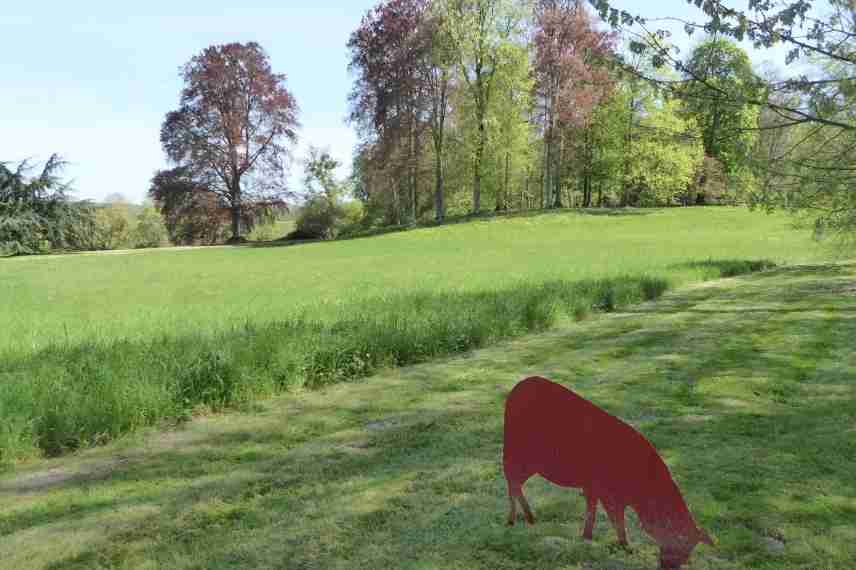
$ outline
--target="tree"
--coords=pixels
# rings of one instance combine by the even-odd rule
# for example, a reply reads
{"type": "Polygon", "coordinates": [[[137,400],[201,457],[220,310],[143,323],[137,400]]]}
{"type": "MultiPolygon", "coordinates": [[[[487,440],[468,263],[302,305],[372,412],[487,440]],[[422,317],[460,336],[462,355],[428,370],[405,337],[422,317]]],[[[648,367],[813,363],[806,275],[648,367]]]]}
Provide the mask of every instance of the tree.
{"type": "MultiPolygon", "coordinates": [[[[612,84],[604,61],[612,52],[613,37],[608,33],[597,30],[591,16],[579,0],[541,0],[537,6],[535,35],[533,41],[535,49],[535,66],[538,94],[543,106],[544,140],[544,207],[561,207],[562,164],[566,157],[563,130],[587,126],[597,104],[609,94],[612,84]]],[[[590,196],[590,176],[583,179],[587,197],[590,196]]],[[[585,152],[590,153],[590,147],[582,146],[585,152]]]]}
{"type": "Polygon", "coordinates": [[[132,238],[134,247],[139,248],[156,248],[161,246],[168,238],[168,234],[162,217],[155,207],[146,205],[141,209],[136,218],[136,225],[132,233],[132,238]]]}
{"type": "Polygon", "coordinates": [[[130,245],[131,232],[128,209],[126,205],[118,204],[113,204],[106,207],[98,207],[95,211],[95,218],[94,223],[95,227],[93,249],[104,250],[112,250],[124,248],[130,245]]]}
{"type": "Polygon", "coordinates": [[[498,151],[494,153],[498,167],[498,176],[495,205],[497,211],[508,210],[511,200],[511,190],[512,178],[515,172],[528,171],[533,158],[532,153],[532,126],[528,120],[531,114],[533,103],[532,93],[534,85],[529,60],[529,51],[526,46],[509,42],[500,47],[495,84],[496,93],[489,114],[489,123],[495,142],[492,146],[498,151]]]}
{"type": "Polygon", "coordinates": [[[758,116],[758,107],[744,101],[759,96],[760,84],[753,71],[747,53],[729,40],[720,38],[708,38],[694,48],[685,66],[685,76],[688,80],[681,93],[686,111],[695,119],[701,129],[706,156],[721,162],[725,175],[734,180],[741,179],[748,184],[751,177],[748,171],[749,159],[757,138],[758,116]],[[737,100],[727,95],[740,93],[741,100],[737,100]]]}
{"type": "Polygon", "coordinates": [[[345,184],[337,180],[335,171],[341,164],[332,157],[328,151],[311,147],[305,165],[304,185],[306,198],[297,222],[297,230],[299,235],[304,238],[323,239],[334,239],[338,231],[338,227],[345,216],[345,211],[341,204],[341,200],[346,191],[345,184]]]}
{"type": "Polygon", "coordinates": [[[241,241],[243,209],[254,202],[283,198],[286,194],[286,163],[291,145],[296,141],[298,104],[286,87],[284,75],[273,73],[267,55],[257,43],[246,44],[234,43],[209,47],[193,58],[182,69],[184,84],[179,109],[168,113],[161,129],[161,142],[170,159],[189,172],[191,178],[199,183],[198,188],[213,194],[230,207],[232,240],[241,241]]]}
{"type": "Polygon", "coordinates": [[[37,174],[32,176],[35,166],[28,161],[19,162],[13,171],[4,163],[0,162],[0,253],[15,255],[43,253],[51,249],[86,249],[88,242],[89,230],[94,216],[88,204],[71,202],[70,197],[70,185],[62,180],[61,175],[65,162],[57,155],[52,155],[37,174]]]}
{"type": "MultiPolygon", "coordinates": [[[[189,169],[185,167],[179,167],[157,172],[151,182],[148,194],[162,215],[170,241],[177,245],[191,245],[199,243],[212,244],[219,242],[224,236],[224,226],[231,220],[225,220],[222,214],[225,205],[221,203],[218,195],[194,180],[189,169]]],[[[242,208],[242,216],[246,217],[247,210],[242,208]]]]}
{"type": "Polygon", "coordinates": [[[634,143],[630,163],[630,179],[632,187],[636,189],[643,205],[673,205],[684,201],[704,158],[704,152],[699,131],[693,119],[687,119],[679,114],[679,103],[675,99],[650,100],[639,126],[640,135],[634,143]]]}
{"type": "Polygon", "coordinates": [[[365,15],[360,26],[352,35],[348,44],[351,55],[350,69],[357,75],[351,95],[351,121],[358,125],[365,140],[372,143],[379,161],[390,174],[395,222],[401,224],[405,200],[409,196],[410,214],[414,221],[418,215],[418,193],[422,135],[427,125],[426,117],[430,114],[428,96],[432,88],[429,83],[432,79],[434,33],[432,29],[435,22],[430,16],[428,0],[384,0],[365,15]]]}
{"type": "Polygon", "coordinates": [[[429,122],[434,148],[435,191],[434,196],[435,220],[442,223],[446,214],[445,197],[444,174],[443,164],[445,156],[446,124],[447,118],[450,113],[450,92],[454,86],[453,81],[454,52],[440,11],[435,9],[431,11],[428,25],[422,27],[422,33],[427,49],[422,51],[427,59],[420,68],[426,87],[427,97],[430,105],[429,122]]]}
{"type": "Polygon", "coordinates": [[[439,6],[459,71],[471,99],[474,116],[478,131],[473,160],[472,213],[480,214],[483,171],[485,152],[488,139],[487,124],[488,111],[494,94],[494,87],[502,46],[522,35],[526,14],[521,5],[511,0],[439,0],[439,6]]]}
{"type": "MultiPolygon", "coordinates": [[[[692,68],[677,57],[673,48],[665,43],[668,32],[652,29],[643,17],[613,8],[607,0],[592,0],[603,18],[634,36],[634,49],[639,53],[646,52],[654,65],[668,65],[690,77],[678,82],[658,82],[662,87],[680,92],[687,81],[697,82],[716,93],[720,101],[757,107],[761,114],[760,141],[768,156],[755,163],[761,170],[761,188],[749,196],[752,203],[771,210],[783,205],[814,218],[818,233],[856,234],[856,162],[853,151],[856,135],[854,79],[856,75],[856,15],[852,0],[828,0],[822,3],[811,0],[751,1],[745,10],[732,7],[722,0],[691,0],[703,13],[699,20],[678,20],[689,35],[698,31],[753,43],[756,48],[784,47],[788,49],[787,64],[800,61],[803,65],[788,65],[784,77],[766,78],[757,94],[747,93],[740,86],[718,85],[694,73],[692,68]]],[[[656,78],[645,76],[645,80],[657,82],[656,78]]]]}

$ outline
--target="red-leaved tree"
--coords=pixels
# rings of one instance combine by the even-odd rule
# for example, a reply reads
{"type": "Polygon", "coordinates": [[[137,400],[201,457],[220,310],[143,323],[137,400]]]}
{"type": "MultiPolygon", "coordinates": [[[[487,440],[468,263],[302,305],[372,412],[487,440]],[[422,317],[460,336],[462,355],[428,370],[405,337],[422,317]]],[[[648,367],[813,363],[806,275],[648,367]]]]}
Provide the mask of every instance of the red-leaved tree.
{"type": "Polygon", "coordinates": [[[161,129],[161,141],[164,149],[172,161],[189,173],[198,188],[203,188],[219,197],[231,210],[232,241],[241,241],[243,210],[258,202],[267,202],[283,198],[286,194],[286,171],[290,148],[296,141],[297,118],[298,108],[295,99],[285,86],[286,76],[272,72],[267,55],[259,45],[251,42],[212,46],[193,58],[182,69],[184,84],[179,109],[168,113],[161,129]]]}
{"type": "Polygon", "coordinates": [[[444,219],[442,162],[445,124],[448,108],[452,65],[443,44],[443,30],[439,19],[428,0],[384,0],[366,14],[348,44],[351,54],[350,70],[356,75],[351,97],[351,121],[360,127],[365,142],[374,150],[373,154],[390,174],[392,199],[395,218],[400,224],[404,198],[409,196],[411,215],[415,219],[419,212],[420,165],[425,131],[429,130],[434,143],[435,175],[435,218],[444,219]]]}
{"type": "Polygon", "coordinates": [[[613,50],[614,35],[597,29],[593,18],[580,0],[538,0],[536,7],[536,28],[534,37],[535,59],[534,64],[538,97],[543,106],[543,123],[545,143],[544,170],[544,207],[561,207],[561,167],[566,155],[562,138],[564,127],[585,127],[595,107],[610,93],[613,84],[604,62],[613,50]]]}

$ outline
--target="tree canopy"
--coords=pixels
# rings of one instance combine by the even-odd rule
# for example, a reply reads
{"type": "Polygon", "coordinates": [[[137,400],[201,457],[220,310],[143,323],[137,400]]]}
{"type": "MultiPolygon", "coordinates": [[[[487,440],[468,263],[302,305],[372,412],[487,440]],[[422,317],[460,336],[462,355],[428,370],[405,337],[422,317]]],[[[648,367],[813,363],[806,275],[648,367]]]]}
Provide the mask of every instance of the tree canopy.
{"type": "Polygon", "coordinates": [[[15,255],[41,253],[53,249],[86,249],[88,229],[92,222],[92,214],[87,205],[73,202],[70,198],[70,184],[64,181],[61,176],[65,163],[58,155],[53,155],[40,168],[28,161],[21,161],[12,170],[7,163],[0,163],[0,254],[15,255]]]}
{"type": "Polygon", "coordinates": [[[199,187],[215,195],[231,209],[232,240],[241,240],[242,210],[251,203],[282,198],[286,193],[287,162],[291,146],[296,142],[298,125],[296,100],[286,87],[286,76],[273,72],[267,55],[258,44],[252,42],[211,46],[190,60],[182,69],[184,84],[179,108],[167,114],[161,130],[161,142],[168,156],[192,178],[199,187]]]}

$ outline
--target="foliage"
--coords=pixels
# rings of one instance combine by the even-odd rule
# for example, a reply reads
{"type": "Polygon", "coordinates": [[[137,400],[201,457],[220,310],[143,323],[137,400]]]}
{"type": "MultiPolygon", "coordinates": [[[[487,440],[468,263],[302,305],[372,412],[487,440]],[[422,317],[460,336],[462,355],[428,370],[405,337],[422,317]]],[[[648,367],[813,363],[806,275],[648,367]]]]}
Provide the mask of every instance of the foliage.
{"type": "Polygon", "coordinates": [[[438,5],[444,27],[459,75],[462,79],[462,88],[468,95],[471,103],[464,108],[470,109],[470,118],[477,132],[472,157],[473,182],[472,187],[472,212],[478,214],[481,210],[482,181],[489,135],[487,122],[490,107],[496,94],[496,81],[503,63],[503,55],[509,44],[523,36],[527,14],[527,5],[509,0],[439,0],[438,5]]]}
{"type": "Polygon", "coordinates": [[[631,151],[629,176],[632,187],[641,194],[641,200],[649,205],[668,205],[682,203],[695,180],[696,173],[703,164],[704,152],[694,121],[680,117],[677,111],[679,103],[673,100],[665,100],[649,106],[645,117],[640,124],[641,135],[635,140],[631,151]]]}
{"type": "Polygon", "coordinates": [[[112,250],[125,248],[131,246],[131,231],[127,206],[119,203],[95,209],[94,230],[94,238],[93,249],[104,250],[112,250]]]}
{"type": "Polygon", "coordinates": [[[168,233],[163,218],[156,208],[149,206],[145,206],[138,214],[136,218],[136,224],[132,232],[132,241],[135,248],[157,248],[164,244],[168,238],[168,233]]]}
{"type": "Polygon", "coordinates": [[[338,202],[331,202],[322,196],[315,195],[308,198],[301,208],[296,227],[297,234],[291,237],[302,239],[320,239],[327,240],[334,239],[338,236],[340,226],[345,214],[338,202]]]}
{"type": "Polygon", "coordinates": [[[752,81],[744,81],[746,66],[742,57],[733,57],[737,49],[722,38],[701,45],[717,46],[714,69],[727,72],[728,81],[710,80],[698,72],[698,58],[683,62],[677,57],[674,47],[664,41],[669,32],[649,27],[644,17],[613,8],[607,0],[593,0],[601,16],[615,28],[624,30],[634,37],[634,51],[657,65],[669,65],[686,76],[685,85],[664,83],[650,74],[643,74],[647,80],[678,92],[706,92],[717,103],[704,113],[710,117],[721,104],[738,111],[722,118],[738,125],[752,125],[753,129],[735,141],[740,151],[726,152],[722,165],[729,177],[735,176],[734,163],[738,153],[755,141],[753,169],[743,167],[736,172],[740,185],[747,186],[749,203],[771,211],[782,207],[798,215],[798,220],[812,219],[819,235],[836,235],[852,243],[856,228],[852,195],[854,186],[853,135],[856,130],[854,75],[856,68],[856,17],[851,0],[762,2],[753,0],[745,11],[720,0],[693,1],[700,10],[699,18],[682,22],[688,35],[698,31],[718,37],[752,41],[755,47],[787,49],[787,67],[780,73],[752,81]]]}
{"type": "MultiPolygon", "coordinates": [[[[160,171],[153,177],[149,191],[150,198],[154,201],[163,217],[165,225],[170,241],[177,245],[210,244],[218,243],[225,238],[228,219],[224,214],[224,209],[215,193],[206,190],[191,178],[191,172],[187,168],[178,167],[173,169],[160,171]]],[[[242,209],[242,214],[246,217],[246,212],[242,209]]]]}
{"type": "Polygon", "coordinates": [[[39,174],[31,176],[34,166],[27,161],[21,162],[13,171],[4,163],[0,163],[0,254],[13,255],[45,253],[51,250],[64,249],[83,249],[86,245],[86,228],[91,222],[91,212],[87,204],[74,203],[69,200],[69,185],[61,180],[60,174],[65,164],[59,156],[53,155],[43,166],[39,174]]]}
{"type": "Polygon", "coordinates": [[[345,185],[336,179],[336,170],[340,163],[332,157],[329,152],[312,147],[309,151],[309,156],[306,161],[304,183],[306,198],[297,220],[295,237],[302,239],[335,239],[341,229],[347,214],[341,204],[342,199],[346,192],[345,185]]]}
{"type": "Polygon", "coordinates": [[[285,86],[286,76],[273,73],[266,53],[258,44],[251,42],[246,44],[234,43],[209,47],[193,58],[181,69],[184,83],[179,110],[168,113],[161,129],[161,141],[165,151],[196,185],[198,191],[212,193],[218,202],[228,205],[231,212],[232,240],[240,240],[244,208],[257,203],[270,203],[285,196],[286,164],[290,145],[296,141],[297,103],[285,86]]]}
{"type": "Polygon", "coordinates": [[[545,0],[537,3],[534,42],[537,93],[543,102],[541,115],[544,147],[542,185],[542,202],[544,207],[562,207],[563,188],[570,194],[572,184],[576,183],[583,195],[582,205],[592,207],[594,178],[598,173],[601,150],[595,139],[605,132],[593,122],[597,107],[606,101],[614,88],[614,80],[609,71],[607,63],[614,49],[614,35],[598,29],[596,21],[581,2],[545,0]]]}
{"type": "Polygon", "coordinates": [[[701,130],[706,156],[716,159],[733,187],[732,193],[749,193],[755,189],[748,163],[758,136],[757,128],[759,116],[758,107],[744,101],[757,98],[761,91],[760,82],[752,70],[748,55],[743,49],[726,39],[707,39],[696,46],[684,68],[685,76],[691,79],[679,95],[683,98],[686,113],[697,122],[701,130]]]}

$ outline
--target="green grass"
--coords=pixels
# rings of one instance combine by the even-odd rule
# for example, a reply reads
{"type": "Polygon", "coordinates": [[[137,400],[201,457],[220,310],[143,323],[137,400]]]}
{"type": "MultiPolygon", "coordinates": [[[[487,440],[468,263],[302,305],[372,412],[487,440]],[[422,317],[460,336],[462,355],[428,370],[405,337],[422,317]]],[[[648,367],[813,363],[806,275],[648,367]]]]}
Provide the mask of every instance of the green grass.
{"type": "Polygon", "coordinates": [[[698,522],[717,539],[717,548],[699,546],[687,569],[839,569],[856,567],[856,485],[853,473],[856,450],[856,352],[856,264],[793,267],[677,290],[656,301],[503,343],[465,356],[387,371],[366,380],[291,393],[228,415],[198,419],[173,432],[148,431],[71,457],[38,461],[0,478],[0,561],[16,570],[104,568],[467,569],[518,570],[534,568],[643,570],[656,568],[657,550],[629,511],[630,552],[621,551],[601,509],[593,544],[579,540],[586,505],[578,493],[534,479],[526,488],[539,522],[535,527],[504,527],[508,499],[501,471],[502,407],[506,394],[521,377],[544,373],[637,426],[661,451],[698,522]]]}
{"type": "Polygon", "coordinates": [[[725,208],[627,211],[608,216],[573,213],[546,214],[447,226],[343,242],[279,248],[224,248],[183,251],[154,251],[124,255],[66,256],[0,261],[0,411],[0,463],[44,453],[55,454],[102,442],[163,420],[188,416],[199,405],[216,410],[298,386],[316,386],[366,375],[386,366],[407,364],[483,346],[532,331],[545,330],[565,320],[654,298],[673,286],[764,268],[768,259],[778,263],[804,261],[819,255],[808,237],[787,228],[787,219],[725,208]]]}

